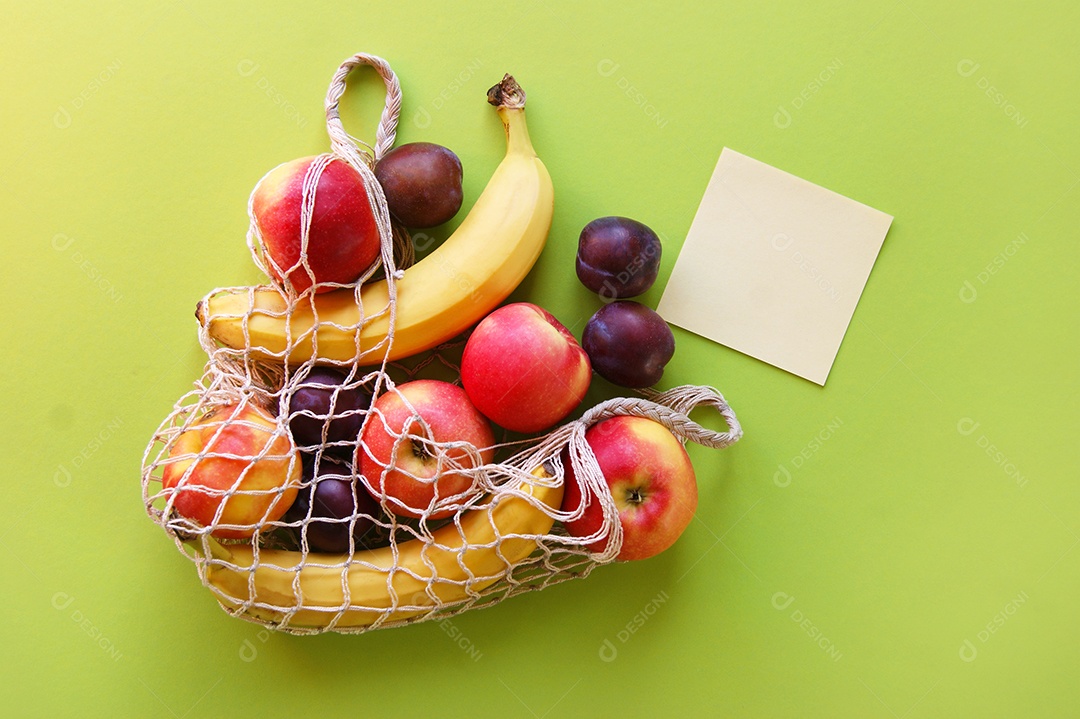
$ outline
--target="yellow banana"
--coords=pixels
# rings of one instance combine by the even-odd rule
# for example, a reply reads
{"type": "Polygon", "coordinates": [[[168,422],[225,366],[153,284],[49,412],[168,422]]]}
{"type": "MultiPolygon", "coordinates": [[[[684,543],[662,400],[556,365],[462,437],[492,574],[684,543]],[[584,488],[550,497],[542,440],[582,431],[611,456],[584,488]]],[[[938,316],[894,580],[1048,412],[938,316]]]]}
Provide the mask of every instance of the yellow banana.
{"type": "MultiPolygon", "coordinates": [[[[489,102],[496,105],[507,134],[507,153],[469,213],[455,232],[430,255],[406,270],[397,284],[396,318],[389,360],[406,357],[431,348],[463,332],[501,303],[522,281],[536,261],[546,241],[553,213],[553,190],[549,174],[531,144],[524,116],[525,94],[509,74],[488,93],[489,102]]],[[[347,288],[305,297],[290,310],[286,297],[273,286],[228,289],[212,294],[199,303],[196,315],[211,337],[223,346],[252,352],[256,357],[298,363],[314,357],[328,360],[378,364],[383,360],[390,316],[384,310],[390,305],[386,280],[366,284],[361,288],[359,307],[354,290],[347,288]]]]}
{"type": "MultiPolygon", "coordinates": [[[[429,541],[414,539],[389,547],[338,555],[259,549],[258,564],[253,573],[254,551],[251,545],[220,545],[210,538],[213,556],[206,567],[206,579],[225,609],[275,624],[286,622],[288,628],[320,630],[329,626],[365,628],[384,616],[384,623],[398,622],[427,612],[439,602],[446,605],[462,602],[505,576],[508,569],[528,557],[537,546],[533,539],[506,535],[545,535],[553,526],[553,517],[521,496],[503,493],[491,498],[486,507],[467,511],[456,525],[452,522],[434,531],[429,541]]],[[[514,486],[555,511],[562,501],[563,484],[550,486],[518,480],[514,486]]],[[[532,472],[541,479],[553,476],[541,466],[532,472]]]]}

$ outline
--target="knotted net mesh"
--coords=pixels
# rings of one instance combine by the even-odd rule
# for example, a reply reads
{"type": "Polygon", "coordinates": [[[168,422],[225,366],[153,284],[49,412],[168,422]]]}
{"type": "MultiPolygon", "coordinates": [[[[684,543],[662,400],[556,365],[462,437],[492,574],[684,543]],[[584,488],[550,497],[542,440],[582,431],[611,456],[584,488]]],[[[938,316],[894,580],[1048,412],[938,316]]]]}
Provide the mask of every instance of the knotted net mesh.
{"type": "Polygon", "coordinates": [[[195,566],[201,580],[228,613],[289,633],[357,632],[446,617],[587,574],[618,556],[623,540],[618,510],[586,438],[586,430],[601,431],[607,419],[627,414],[663,424],[679,441],[724,448],[742,436],[738,420],[720,393],[712,387],[688,386],[601,402],[576,419],[540,435],[472,435],[472,442],[442,428],[416,387],[437,380],[445,405],[463,401],[448,386],[461,393],[457,373],[464,337],[411,357],[390,362],[396,318],[397,283],[413,260],[408,234],[392,222],[371,167],[393,144],[401,94],[397,78],[383,59],[360,53],[342,64],[333,79],[325,101],[332,151],[311,163],[305,174],[301,216],[301,253],[295,265],[279,268],[267,254],[253,211],[248,240],[255,262],[273,278],[303,272],[315,283],[305,250],[320,176],[332,160],[345,161],[362,176],[381,240],[379,257],[357,282],[297,291],[288,280],[269,288],[227,288],[248,295],[248,308],[233,318],[243,337],[232,346],[216,341],[202,324],[199,340],[208,357],[202,377],[175,404],[150,441],[143,458],[142,487],[145,508],[195,566]],[[345,133],[336,110],[349,72],[365,64],[375,68],[386,84],[387,100],[373,149],[345,133]],[[314,290],[331,289],[355,302],[360,314],[348,324],[320,318],[314,290]],[[357,338],[352,358],[331,360],[318,354],[323,329],[357,338]],[[286,330],[280,352],[255,351],[261,319],[283,320],[286,330]],[[573,537],[564,526],[590,512],[600,517],[596,532],[573,537]],[[728,429],[714,432],[689,418],[698,407],[718,413],[728,429]],[[388,323],[384,339],[361,347],[360,330],[381,318],[388,323]],[[386,283],[383,306],[361,302],[361,288],[375,281],[386,283]],[[577,506],[561,506],[568,477],[581,489],[577,506]],[[256,293],[275,292],[272,308],[264,300],[256,316],[256,293]],[[419,487],[407,501],[390,487],[419,487]]]}

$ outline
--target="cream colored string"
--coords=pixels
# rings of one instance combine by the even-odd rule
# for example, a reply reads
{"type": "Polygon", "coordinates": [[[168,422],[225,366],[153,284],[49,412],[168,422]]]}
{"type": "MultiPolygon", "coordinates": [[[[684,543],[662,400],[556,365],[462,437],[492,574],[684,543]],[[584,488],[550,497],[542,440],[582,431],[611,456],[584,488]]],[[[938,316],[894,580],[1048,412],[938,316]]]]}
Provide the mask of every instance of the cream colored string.
{"type": "MultiPolygon", "coordinates": [[[[399,81],[385,60],[372,55],[359,53],[344,61],[334,74],[325,99],[327,128],[332,151],[316,157],[304,174],[300,214],[301,242],[300,258],[293,267],[280,267],[266,251],[253,207],[256,192],[251,193],[248,204],[249,224],[247,243],[256,264],[270,276],[288,277],[291,272],[301,269],[313,280],[313,274],[307,260],[307,250],[318,182],[325,168],[336,158],[346,162],[361,176],[380,239],[380,257],[356,282],[345,285],[324,283],[323,288],[353,287],[361,314],[356,327],[344,328],[357,331],[357,358],[377,352],[388,354],[392,344],[396,313],[397,281],[403,275],[395,259],[395,249],[405,267],[413,262],[412,244],[407,234],[392,222],[381,186],[374,175],[373,166],[393,145],[401,103],[401,90],[399,81]],[[386,98],[373,149],[345,131],[339,115],[339,101],[346,88],[346,79],[351,71],[364,65],[371,65],[383,80],[386,87],[386,98]],[[360,301],[361,286],[381,269],[384,271],[388,285],[389,304],[382,308],[365,308],[360,301]],[[389,314],[390,333],[378,346],[364,348],[359,347],[359,331],[366,323],[383,314],[389,314]]],[[[314,289],[299,294],[288,280],[278,284],[291,309],[299,302],[308,301],[315,313],[314,289]]],[[[312,338],[317,353],[317,332],[312,338]]],[[[265,175],[256,186],[266,180],[265,175]]],[[[316,313],[316,325],[320,322],[316,313]]]]}
{"type": "Polygon", "coordinates": [[[564,447],[573,463],[575,478],[581,486],[583,500],[580,506],[551,514],[558,521],[565,522],[580,518],[589,502],[600,503],[604,522],[593,536],[577,538],[549,537],[552,541],[574,545],[588,545],[608,537],[604,551],[591,556],[598,563],[610,562],[618,555],[622,540],[622,532],[617,509],[592,450],[584,439],[587,428],[614,416],[629,415],[643,417],[660,423],[682,441],[690,441],[712,448],[723,448],[737,441],[742,435],[741,425],[721,393],[711,386],[683,385],[664,392],[646,391],[652,398],[613,398],[588,409],[580,419],[557,428],[538,440],[534,446],[517,454],[509,463],[526,472],[539,464],[554,460],[559,465],[564,447]],[[719,413],[727,426],[726,433],[710,430],[690,418],[689,414],[698,407],[710,407],[719,413]]]}
{"type": "MultiPolygon", "coordinates": [[[[504,463],[461,469],[476,472],[475,488],[457,509],[468,511],[477,497],[513,493],[562,522],[582,517],[586,501],[600,504],[604,523],[591,537],[572,537],[557,533],[531,536],[541,545],[538,556],[508,569],[505,577],[466,602],[450,606],[437,603],[426,616],[457,614],[484,599],[496,602],[518,593],[590,573],[592,567],[614,560],[621,549],[622,533],[618,512],[584,432],[591,426],[617,415],[638,415],[661,423],[683,442],[692,441],[713,448],[724,448],[742,437],[741,425],[721,394],[712,387],[686,385],[663,392],[644,390],[645,398],[615,398],[589,409],[578,419],[535,439],[504,463]],[[535,485],[562,482],[564,450],[573,465],[576,479],[582,486],[583,504],[565,511],[546,507],[513,480],[520,479],[535,485]],[[711,430],[690,419],[688,414],[701,405],[718,411],[727,425],[725,433],[711,430]],[[554,470],[556,477],[542,480],[530,472],[544,462],[554,470]],[[607,538],[604,551],[590,555],[586,546],[607,538]]],[[[390,303],[376,314],[390,313],[390,332],[383,344],[363,350],[357,345],[357,357],[379,350],[389,353],[395,319],[396,283],[402,273],[395,264],[394,247],[403,237],[390,218],[382,190],[371,168],[393,146],[402,93],[396,76],[383,59],[361,53],[346,60],[336,71],[326,96],[326,118],[333,151],[312,164],[305,177],[302,213],[302,247],[305,251],[319,176],[334,156],[346,161],[362,176],[380,235],[382,265],[386,270],[390,303]],[[371,65],[384,81],[388,93],[373,148],[345,132],[337,109],[349,72],[363,65],[371,65]]],[[[239,393],[268,404],[275,392],[262,386],[280,386],[286,375],[303,376],[305,372],[270,371],[246,354],[238,359],[223,351],[201,330],[199,340],[210,356],[206,374],[196,390],[183,397],[159,429],[144,456],[143,490],[146,506],[155,520],[167,527],[169,514],[152,509],[152,502],[163,495],[149,492],[150,477],[164,459],[169,445],[206,407],[224,403],[239,393]],[[152,461],[151,447],[161,447],[152,461]]],[[[253,219],[247,240],[257,264],[266,270],[266,260],[257,225],[253,219]]],[[[394,390],[385,361],[375,374],[375,393],[394,390]]],[[[334,631],[361,631],[400,624],[382,617],[370,627],[338,628],[335,620],[327,629],[334,631]]],[[[298,572],[293,588],[297,604],[283,608],[289,617],[304,606],[298,572]]],[[[351,606],[346,572],[342,572],[343,601],[339,616],[351,606]]],[[[286,315],[303,299],[284,283],[289,304],[286,315]]],[[[287,618],[282,630],[299,634],[322,631],[289,626],[287,618]]],[[[373,317],[370,307],[356,328],[358,344],[360,327],[373,317]]],[[[257,542],[249,586],[260,562],[257,542]]],[[[433,453],[445,454],[436,442],[424,442],[433,453]]],[[[398,250],[404,266],[410,262],[410,254],[398,250]]],[[[363,279],[370,278],[380,265],[376,262],[363,279]]],[[[308,548],[303,543],[301,565],[307,560],[308,548]]],[[[204,558],[211,555],[204,533],[204,558]]],[[[205,564],[200,562],[199,571],[205,584],[205,564]]],[[[299,266],[310,272],[303,254],[299,266]]],[[[446,456],[446,464],[456,467],[457,463],[446,456]]],[[[295,268],[277,268],[283,275],[295,268]]],[[[180,537],[174,535],[178,547],[183,547],[180,537]]],[[[355,288],[359,305],[360,283],[355,288]]],[[[281,390],[283,400],[288,387],[281,390]]]]}

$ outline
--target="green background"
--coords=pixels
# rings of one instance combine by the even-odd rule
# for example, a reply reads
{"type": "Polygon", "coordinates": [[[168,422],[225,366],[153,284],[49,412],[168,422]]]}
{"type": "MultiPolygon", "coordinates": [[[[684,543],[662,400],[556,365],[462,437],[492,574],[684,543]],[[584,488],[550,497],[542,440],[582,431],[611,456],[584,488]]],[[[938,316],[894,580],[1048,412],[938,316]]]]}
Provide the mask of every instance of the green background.
{"type": "MultiPolygon", "coordinates": [[[[1076,133],[1080,11],[1075,2],[942,4],[937,2],[632,3],[266,3],[257,10],[225,2],[184,1],[94,5],[73,2],[8,6],[0,43],[5,68],[0,147],[4,287],[14,304],[4,343],[2,446],[6,494],[0,510],[5,605],[0,666],[5,714],[198,716],[440,714],[455,716],[1075,716],[1078,707],[1080,523],[1076,429],[1080,144],[1076,133]],[[326,85],[341,60],[360,50],[384,56],[401,76],[405,101],[398,141],[437,141],[457,151],[465,166],[468,205],[502,155],[501,133],[483,92],[508,70],[527,88],[531,134],[555,181],[556,211],[549,246],[519,295],[547,306],[577,334],[600,302],[575,281],[572,267],[579,228],[601,214],[627,214],[654,227],[666,243],[661,278],[643,300],[655,307],[722,146],[732,148],[896,216],[825,388],[676,329],[678,351],[661,384],[711,383],[723,391],[745,425],[745,439],[721,453],[692,447],[702,494],[697,519],[672,550],[452,620],[356,636],[272,637],[221,612],[185,560],[141,508],[138,478],[142,452],[155,427],[202,371],[192,307],[210,288],[259,281],[244,242],[247,194],[271,166],[328,147],[320,116],[326,85]]],[[[351,81],[342,112],[352,134],[371,139],[383,98],[373,72],[351,81]]]]}

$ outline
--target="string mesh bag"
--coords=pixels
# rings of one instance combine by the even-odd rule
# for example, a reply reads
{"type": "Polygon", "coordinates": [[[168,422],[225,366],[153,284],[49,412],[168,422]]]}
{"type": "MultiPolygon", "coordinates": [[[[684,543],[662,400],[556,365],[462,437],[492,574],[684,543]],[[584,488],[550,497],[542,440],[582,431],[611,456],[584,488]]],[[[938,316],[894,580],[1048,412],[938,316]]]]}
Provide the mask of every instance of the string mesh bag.
{"type": "MultiPolygon", "coordinates": [[[[233,317],[243,336],[224,345],[201,322],[199,340],[208,357],[202,377],[177,402],[152,437],[142,460],[142,496],[148,513],[195,566],[200,579],[227,613],[290,634],[353,633],[448,617],[590,573],[619,556],[623,538],[616,505],[585,436],[586,430],[619,415],[641,416],[662,425],[680,441],[721,449],[740,439],[742,430],[734,413],[716,388],[690,385],[610,399],[544,434],[524,436],[503,433],[481,446],[442,433],[419,407],[414,388],[426,379],[461,393],[457,372],[464,336],[404,359],[393,354],[398,283],[413,260],[408,233],[393,223],[372,167],[393,145],[402,92],[397,78],[384,59],[361,53],[345,61],[334,75],[325,101],[331,151],[311,164],[305,176],[301,212],[301,254],[293,267],[273,267],[253,211],[248,243],[256,263],[279,283],[257,288],[224,288],[261,307],[233,317]],[[380,236],[380,258],[354,283],[316,283],[306,252],[320,173],[334,160],[344,161],[361,175],[380,236]],[[343,130],[337,108],[349,72],[367,64],[383,79],[388,94],[373,147],[353,138],[343,130]],[[320,317],[316,294],[326,289],[361,308],[356,322],[345,325],[320,317]],[[356,336],[353,357],[330,359],[318,352],[322,329],[356,336]],[[279,351],[256,350],[261,322],[268,317],[290,328],[279,351]],[[564,526],[598,507],[603,520],[590,536],[571,536],[564,526]],[[714,432],[689,417],[697,409],[719,414],[727,430],[714,432]],[[361,329],[381,320],[389,328],[381,341],[362,346],[361,329]],[[575,507],[561,507],[570,469],[583,497],[575,507]],[[376,306],[361,301],[365,286],[384,284],[386,301],[376,306]],[[387,486],[410,482],[421,501],[405,502],[387,486]],[[311,284],[300,291],[287,279],[296,271],[304,272],[311,284]],[[320,505],[325,489],[335,489],[335,508],[320,505]],[[321,394],[323,405],[309,401],[312,390],[321,394]]],[[[521,91],[508,75],[496,88],[513,95],[521,91]]]]}

